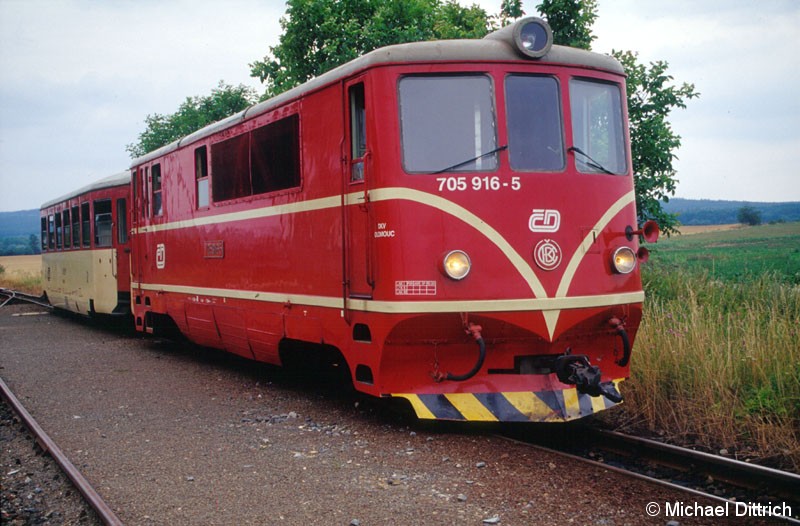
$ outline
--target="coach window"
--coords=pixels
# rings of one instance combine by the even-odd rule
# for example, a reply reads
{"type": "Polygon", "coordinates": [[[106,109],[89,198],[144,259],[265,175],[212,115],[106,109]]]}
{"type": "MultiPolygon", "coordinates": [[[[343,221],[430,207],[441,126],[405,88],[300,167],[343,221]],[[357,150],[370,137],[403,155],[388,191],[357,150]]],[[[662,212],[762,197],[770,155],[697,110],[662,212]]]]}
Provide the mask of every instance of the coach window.
{"type": "Polygon", "coordinates": [[[350,119],[351,161],[351,174],[350,178],[351,182],[364,181],[364,157],[367,152],[366,141],[366,116],[364,84],[360,83],[352,86],[349,89],[350,119]]]}
{"type": "Polygon", "coordinates": [[[69,249],[72,243],[71,232],[71,223],[69,213],[69,208],[67,208],[62,212],[63,224],[63,229],[64,233],[63,246],[64,249],[69,249]]]}
{"type": "Polygon", "coordinates": [[[208,163],[207,156],[207,147],[203,146],[195,149],[195,167],[196,185],[197,209],[209,207],[208,163]]]}
{"type": "Polygon", "coordinates": [[[48,218],[48,241],[50,250],[55,248],[55,219],[53,214],[50,214],[48,218]]]}
{"type": "Polygon", "coordinates": [[[62,246],[62,227],[61,214],[57,212],[55,214],[56,243],[56,248],[61,250],[62,246]]]}
{"type": "Polygon", "coordinates": [[[582,79],[571,79],[570,84],[570,106],[572,118],[573,146],[581,150],[574,150],[577,170],[583,173],[600,173],[623,174],[627,172],[621,97],[619,85],[582,79]]]}
{"type": "Polygon", "coordinates": [[[154,164],[151,171],[152,177],[152,181],[151,185],[152,191],[152,216],[161,216],[163,213],[162,186],[160,164],[154,164]]]}
{"type": "Polygon", "coordinates": [[[95,247],[107,247],[112,245],[112,228],[111,199],[99,200],[94,201],[94,216],[95,238],[95,247]]]}
{"type": "Polygon", "coordinates": [[[517,75],[509,75],[505,82],[508,132],[509,136],[509,156],[512,169],[519,171],[562,171],[565,167],[562,121],[560,109],[558,82],[554,78],[545,76],[517,75]]]}
{"type": "Polygon", "coordinates": [[[484,75],[438,75],[434,76],[408,76],[401,79],[399,85],[401,132],[404,168],[408,172],[425,173],[493,171],[498,167],[498,151],[491,79],[484,75]]]}
{"type": "Polygon", "coordinates": [[[81,228],[82,245],[89,248],[91,240],[91,231],[90,208],[90,204],[87,202],[81,204],[81,208],[82,230],[81,228]]]}
{"type": "Polygon", "coordinates": [[[73,248],[79,248],[80,244],[80,225],[79,208],[77,205],[72,207],[71,211],[72,227],[72,244],[73,248]]]}
{"type": "Polygon", "coordinates": [[[122,199],[117,199],[117,239],[119,244],[123,244],[127,243],[128,232],[127,231],[127,210],[126,201],[123,197],[122,199]]]}
{"type": "Polygon", "coordinates": [[[40,235],[41,249],[44,251],[47,247],[47,220],[46,216],[40,218],[40,235]]]}

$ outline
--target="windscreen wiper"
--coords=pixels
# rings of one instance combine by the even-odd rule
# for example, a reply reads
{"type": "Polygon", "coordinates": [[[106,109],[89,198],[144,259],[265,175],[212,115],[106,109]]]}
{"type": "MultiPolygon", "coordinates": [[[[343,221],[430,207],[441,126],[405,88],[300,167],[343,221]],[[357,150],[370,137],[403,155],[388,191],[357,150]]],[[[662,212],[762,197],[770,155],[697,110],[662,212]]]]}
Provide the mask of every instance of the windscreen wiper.
{"type": "Polygon", "coordinates": [[[482,154],[478,156],[459,163],[453,165],[432,173],[437,174],[446,172],[473,162],[485,157],[507,149],[509,145],[503,145],[482,154]]]}
{"type": "Polygon", "coordinates": [[[614,175],[618,175],[603,166],[582,150],[575,146],[568,147],[568,151],[574,152],[580,154],[586,158],[589,162],[584,162],[584,164],[607,174],[614,175]]]}

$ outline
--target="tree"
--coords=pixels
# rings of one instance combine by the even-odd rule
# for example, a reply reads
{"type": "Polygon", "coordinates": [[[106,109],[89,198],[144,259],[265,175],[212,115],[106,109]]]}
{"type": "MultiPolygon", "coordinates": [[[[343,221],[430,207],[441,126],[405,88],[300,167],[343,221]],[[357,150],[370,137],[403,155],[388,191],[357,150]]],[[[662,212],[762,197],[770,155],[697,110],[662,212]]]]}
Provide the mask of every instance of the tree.
{"type": "MultiPolygon", "coordinates": [[[[672,84],[674,78],[667,73],[668,63],[664,61],[651,62],[649,67],[639,63],[637,53],[629,51],[612,51],[613,55],[620,61],[627,75],[626,82],[633,168],[638,218],[640,224],[649,219],[656,220],[664,233],[668,235],[677,231],[678,220],[676,215],[665,212],[662,206],[675,192],[677,181],[672,163],[676,156],[673,152],[681,146],[681,138],[672,130],[668,117],[674,108],[686,108],[685,101],[700,96],[692,84],[685,83],[678,87],[672,84]]],[[[555,43],[590,49],[594,37],[591,32],[591,26],[596,18],[596,0],[543,0],[537,8],[547,20],[553,30],[555,43]]]]}
{"type": "Polygon", "coordinates": [[[592,42],[596,37],[592,34],[591,28],[597,17],[596,11],[597,9],[596,0],[543,0],[541,4],[537,5],[537,10],[545,17],[553,32],[555,44],[569,46],[589,50],[592,42]]]}
{"type": "Polygon", "coordinates": [[[41,246],[39,236],[35,234],[30,234],[29,237],[28,242],[31,254],[39,254],[41,251],[41,246]]]}
{"type": "Polygon", "coordinates": [[[135,158],[146,154],[196,131],[211,123],[218,121],[243,110],[257,102],[257,95],[254,89],[243,85],[232,86],[220,81],[217,88],[212,89],[211,94],[206,96],[187,97],[175,113],[168,115],[155,114],[149,115],[145,118],[146,130],[140,134],[137,142],[126,146],[126,150],[135,158]]]}
{"type": "Polygon", "coordinates": [[[286,14],[280,20],[283,31],[278,45],[270,48],[270,53],[262,60],[251,63],[251,75],[266,85],[265,98],[279,94],[323,73],[377,48],[393,44],[434,39],[481,38],[494,28],[486,12],[478,6],[463,7],[454,0],[443,2],[439,0],[288,0],[286,14]]]}
{"type": "Polygon", "coordinates": [[[740,223],[752,226],[756,226],[762,224],[762,216],[760,211],[751,206],[744,206],[739,209],[737,216],[737,219],[740,223]]]}
{"type": "Polygon", "coordinates": [[[677,157],[673,152],[681,146],[681,137],[672,130],[668,117],[674,108],[686,108],[686,100],[700,96],[693,84],[684,83],[679,88],[672,84],[673,77],[667,74],[668,63],[664,61],[651,62],[649,68],[638,62],[638,55],[630,51],[613,51],[613,55],[621,62],[627,74],[627,92],[632,154],[638,215],[641,222],[651,219],[658,221],[662,231],[668,234],[676,232],[678,223],[677,216],[663,211],[662,202],[668,202],[670,196],[674,196],[677,182],[676,173],[672,163],[677,157]]]}
{"type": "Polygon", "coordinates": [[[503,0],[501,4],[501,10],[498,18],[500,22],[500,26],[503,27],[522,17],[525,13],[522,7],[522,0],[503,0]]]}

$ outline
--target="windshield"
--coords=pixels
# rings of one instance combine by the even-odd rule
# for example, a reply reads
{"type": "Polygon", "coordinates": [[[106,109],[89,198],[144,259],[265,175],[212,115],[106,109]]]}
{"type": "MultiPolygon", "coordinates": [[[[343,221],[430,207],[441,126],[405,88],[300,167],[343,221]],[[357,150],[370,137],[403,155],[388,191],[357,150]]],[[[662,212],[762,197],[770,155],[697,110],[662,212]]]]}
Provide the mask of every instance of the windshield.
{"type": "Polygon", "coordinates": [[[521,75],[510,75],[505,81],[510,160],[512,169],[519,171],[559,171],[564,169],[565,163],[558,82],[552,77],[521,75]]]}
{"type": "Polygon", "coordinates": [[[627,172],[620,92],[618,85],[573,78],[570,82],[570,105],[572,118],[573,146],[580,150],[581,155],[575,157],[578,170],[583,173],[604,173],[623,174],[627,172]]]}
{"type": "Polygon", "coordinates": [[[408,76],[401,79],[399,85],[400,111],[404,169],[408,172],[434,173],[448,170],[461,172],[470,171],[494,171],[498,164],[496,130],[491,79],[484,75],[442,75],[438,76],[408,76]]]}

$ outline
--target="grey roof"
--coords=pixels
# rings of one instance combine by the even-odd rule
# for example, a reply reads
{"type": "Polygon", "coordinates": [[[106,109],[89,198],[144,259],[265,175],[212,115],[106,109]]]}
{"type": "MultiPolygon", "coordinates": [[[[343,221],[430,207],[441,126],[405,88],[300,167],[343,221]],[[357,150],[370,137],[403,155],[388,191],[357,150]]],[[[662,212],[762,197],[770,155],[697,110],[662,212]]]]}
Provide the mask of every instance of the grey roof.
{"type": "Polygon", "coordinates": [[[43,209],[96,190],[115,187],[130,184],[130,171],[124,171],[101,179],[63,196],[45,203],[40,207],[43,209]]]}
{"type": "MultiPolygon", "coordinates": [[[[512,40],[508,39],[509,29],[502,29],[488,35],[484,39],[427,41],[393,45],[377,49],[312,79],[301,85],[199,130],[181,139],[134,160],[130,166],[137,166],[166,154],[258,115],[265,113],[283,104],[362,71],[381,65],[410,63],[447,62],[531,62],[516,50],[512,40]]],[[[553,45],[547,54],[535,62],[544,63],[567,64],[624,74],[624,70],[618,61],[610,56],[574,48],[553,45]]]]}

